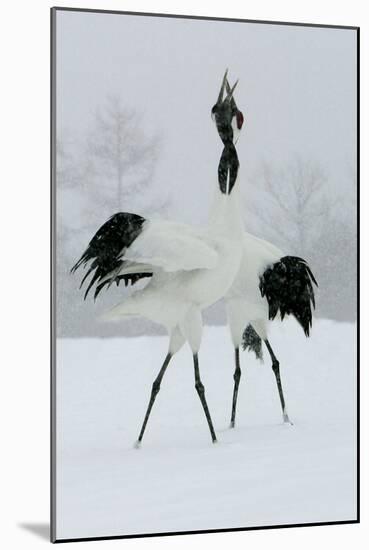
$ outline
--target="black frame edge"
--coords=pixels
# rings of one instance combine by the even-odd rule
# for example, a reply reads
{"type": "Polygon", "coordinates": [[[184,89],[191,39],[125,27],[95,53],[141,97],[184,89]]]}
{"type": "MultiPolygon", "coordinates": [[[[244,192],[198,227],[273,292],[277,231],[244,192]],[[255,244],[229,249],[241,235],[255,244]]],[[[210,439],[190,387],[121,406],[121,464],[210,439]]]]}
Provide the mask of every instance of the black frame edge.
{"type": "Polygon", "coordinates": [[[207,16],[161,13],[142,12],[89,8],[67,7],[59,6],[55,6],[51,9],[58,11],[65,11],[89,13],[96,13],[122,15],[154,17],[160,17],[186,19],[212,21],[220,21],[240,23],[252,23],[278,25],[312,27],[323,28],[357,30],[359,26],[350,26],[329,24],[325,24],[302,22],[289,22],[283,21],[261,20],[250,19],[232,18],[225,17],[207,16]]]}
{"type": "Polygon", "coordinates": [[[357,73],[357,132],[357,183],[356,181],[357,189],[357,270],[357,386],[356,390],[357,400],[357,415],[356,419],[357,431],[357,520],[360,524],[360,514],[361,510],[360,495],[360,481],[361,477],[360,464],[360,382],[360,314],[361,311],[360,306],[360,27],[356,29],[357,49],[356,53],[357,73]]]}
{"type": "Polygon", "coordinates": [[[56,318],[55,298],[56,296],[56,277],[55,273],[56,269],[56,161],[55,153],[56,145],[56,9],[51,7],[50,12],[50,117],[50,209],[51,213],[50,220],[50,300],[51,304],[50,313],[50,332],[51,336],[50,353],[50,542],[56,542],[56,318]]]}
{"type": "Polygon", "coordinates": [[[221,533],[238,532],[279,529],[309,527],[319,527],[333,525],[342,525],[355,524],[359,523],[358,519],[352,520],[344,520],[328,522],[292,524],[287,524],[267,526],[260,526],[233,528],[201,530],[171,532],[149,533],[126,535],[120,535],[92,537],[86,537],[66,539],[58,539],[53,542],[57,543],[84,542],[91,541],[112,540],[142,538],[148,538],[168,536],[197,535],[221,533]]]}

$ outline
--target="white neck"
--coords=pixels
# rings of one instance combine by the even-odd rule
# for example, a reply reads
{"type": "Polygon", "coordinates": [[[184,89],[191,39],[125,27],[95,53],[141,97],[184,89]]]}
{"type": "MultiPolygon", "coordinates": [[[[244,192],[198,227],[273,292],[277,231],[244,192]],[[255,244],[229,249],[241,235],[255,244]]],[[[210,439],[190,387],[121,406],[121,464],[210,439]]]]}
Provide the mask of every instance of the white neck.
{"type": "Polygon", "coordinates": [[[214,232],[239,239],[242,237],[244,230],[240,206],[241,199],[239,185],[239,170],[238,173],[237,178],[230,194],[225,194],[221,192],[217,184],[215,195],[213,199],[209,217],[209,226],[212,232],[214,232]]]}

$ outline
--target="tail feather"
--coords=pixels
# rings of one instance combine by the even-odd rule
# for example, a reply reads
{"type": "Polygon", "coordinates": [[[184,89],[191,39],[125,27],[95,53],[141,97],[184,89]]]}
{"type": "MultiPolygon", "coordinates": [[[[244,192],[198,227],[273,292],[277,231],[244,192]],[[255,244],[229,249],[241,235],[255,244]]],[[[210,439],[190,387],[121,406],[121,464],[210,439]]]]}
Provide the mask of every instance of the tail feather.
{"type": "Polygon", "coordinates": [[[242,340],[242,349],[244,350],[253,351],[255,354],[257,359],[263,360],[262,340],[250,323],[246,328],[243,333],[242,340]]]}
{"type": "Polygon", "coordinates": [[[306,336],[309,336],[312,323],[312,308],[315,309],[315,300],[313,284],[318,285],[314,276],[306,261],[301,258],[292,256],[286,256],[266,269],[261,277],[259,286],[261,295],[266,297],[269,307],[269,319],[273,320],[279,312],[282,321],[286,315],[293,315],[302,327],[306,336]]]}

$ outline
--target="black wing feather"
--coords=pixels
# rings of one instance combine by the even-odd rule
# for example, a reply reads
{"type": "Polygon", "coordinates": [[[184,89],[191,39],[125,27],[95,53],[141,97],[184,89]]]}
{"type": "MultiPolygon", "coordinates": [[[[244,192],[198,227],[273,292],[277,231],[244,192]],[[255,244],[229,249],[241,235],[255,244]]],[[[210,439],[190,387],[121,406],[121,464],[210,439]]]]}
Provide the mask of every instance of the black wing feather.
{"type": "Polygon", "coordinates": [[[315,302],[314,291],[312,283],[318,286],[317,282],[305,260],[301,258],[293,256],[285,256],[269,267],[268,267],[260,278],[259,288],[262,296],[267,298],[269,309],[269,319],[273,320],[279,311],[282,321],[286,315],[293,315],[302,327],[306,336],[309,336],[311,325],[312,327],[312,305],[315,309],[315,302]]]}
{"type": "Polygon", "coordinates": [[[96,299],[103,287],[114,282],[118,285],[122,278],[126,285],[130,282],[133,284],[143,277],[151,277],[153,273],[136,273],[125,275],[117,275],[119,268],[123,266],[124,262],[124,254],[126,250],[138,236],[141,232],[145,218],[135,214],[119,212],[110,217],[99,229],[89,243],[87,248],[80,258],[72,268],[70,272],[74,273],[81,265],[85,266],[89,261],[91,263],[87,272],[82,279],[80,287],[82,287],[89,275],[94,272],[84,296],[85,300],[92,286],[97,283],[95,290],[94,297],[96,299]],[[100,284],[98,282],[107,277],[109,277],[100,284]]]}

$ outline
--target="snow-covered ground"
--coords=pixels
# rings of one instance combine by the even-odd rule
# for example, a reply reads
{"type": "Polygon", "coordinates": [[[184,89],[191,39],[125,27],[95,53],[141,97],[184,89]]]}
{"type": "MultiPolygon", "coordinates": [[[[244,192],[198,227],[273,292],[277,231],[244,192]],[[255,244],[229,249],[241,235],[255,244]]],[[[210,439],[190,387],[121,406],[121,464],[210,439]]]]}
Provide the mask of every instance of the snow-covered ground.
{"type": "Polygon", "coordinates": [[[164,378],[140,450],[134,447],[147,405],[152,384],[167,350],[167,337],[145,337],[126,339],[59,339],[57,347],[57,538],[67,538],[210,529],[356,519],[356,372],[355,325],[321,320],[315,322],[311,338],[307,340],[293,319],[271,327],[270,340],[281,365],[281,375],[292,426],[282,425],[278,394],[267,351],[264,365],[247,352],[241,354],[242,375],[239,393],[238,420],[236,430],[229,429],[233,383],[233,352],[226,327],[206,327],[200,355],[200,369],[219,443],[212,445],[203,411],[194,386],[193,366],[189,349],[185,348],[173,359],[164,378]]]}

